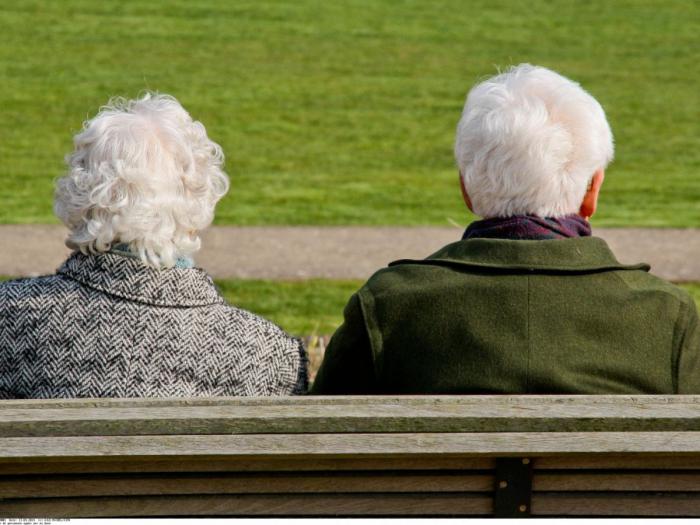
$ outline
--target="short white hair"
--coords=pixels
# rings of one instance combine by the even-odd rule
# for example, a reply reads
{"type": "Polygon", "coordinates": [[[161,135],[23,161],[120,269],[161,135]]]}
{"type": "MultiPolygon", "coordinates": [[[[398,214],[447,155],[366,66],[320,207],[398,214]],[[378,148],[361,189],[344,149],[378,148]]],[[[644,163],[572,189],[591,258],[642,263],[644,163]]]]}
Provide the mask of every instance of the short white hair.
{"type": "Polygon", "coordinates": [[[83,130],[74,137],[74,152],[66,157],[69,170],[56,184],[54,211],[70,231],[66,244],[85,253],[103,252],[123,242],[147,264],[156,267],[173,267],[178,257],[188,257],[198,250],[201,242],[198,233],[212,222],[216,202],[228,191],[229,181],[223,170],[223,154],[220,146],[209,139],[203,125],[191,117],[175,98],[162,94],[148,93],[135,100],[111,99],[94,118],[84,123],[83,130]]]}
{"type": "Polygon", "coordinates": [[[576,83],[544,67],[520,64],[473,87],[468,95],[462,116],[457,128],[455,147],[456,160],[475,214],[487,218],[529,214],[544,217],[560,217],[578,212],[590,181],[595,172],[606,167],[613,157],[613,137],[603,109],[599,103],[576,83]]]}

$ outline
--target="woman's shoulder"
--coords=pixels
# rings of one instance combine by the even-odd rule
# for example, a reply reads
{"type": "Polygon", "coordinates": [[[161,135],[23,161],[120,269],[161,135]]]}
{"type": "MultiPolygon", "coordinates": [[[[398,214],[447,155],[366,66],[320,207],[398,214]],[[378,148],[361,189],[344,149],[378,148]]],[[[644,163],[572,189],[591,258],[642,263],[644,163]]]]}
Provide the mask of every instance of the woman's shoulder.
{"type": "Polygon", "coordinates": [[[282,328],[272,321],[262,316],[237,306],[226,303],[217,307],[225,309],[228,321],[232,328],[243,331],[260,340],[261,336],[265,340],[273,342],[288,341],[295,341],[299,339],[290,335],[282,328]]]}
{"type": "Polygon", "coordinates": [[[56,274],[47,275],[32,277],[25,277],[6,280],[0,282],[0,303],[6,305],[15,300],[25,300],[34,296],[41,296],[44,301],[48,295],[54,294],[57,295],[74,287],[71,282],[56,274]]]}
{"type": "Polygon", "coordinates": [[[239,307],[226,304],[216,308],[226,308],[228,324],[224,329],[227,349],[243,356],[248,362],[247,370],[257,370],[261,373],[268,373],[274,369],[275,385],[270,386],[270,392],[281,394],[293,394],[305,392],[308,386],[307,354],[301,338],[290,335],[275,323],[259,315],[239,307]]]}

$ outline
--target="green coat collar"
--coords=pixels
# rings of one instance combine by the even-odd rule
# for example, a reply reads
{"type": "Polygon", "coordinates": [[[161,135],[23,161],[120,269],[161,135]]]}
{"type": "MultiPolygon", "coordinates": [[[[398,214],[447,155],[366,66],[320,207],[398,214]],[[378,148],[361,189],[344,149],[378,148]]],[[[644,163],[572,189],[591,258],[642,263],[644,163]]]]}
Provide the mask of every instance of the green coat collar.
{"type": "Polygon", "coordinates": [[[595,237],[578,237],[569,239],[541,240],[472,239],[459,241],[448,245],[423,260],[404,259],[392,262],[389,266],[401,264],[426,264],[527,271],[541,271],[561,273],[573,273],[615,270],[638,270],[649,271],[650,265],[643,263],[632,265],[623,265],[615,257],[603,239],[595,237]]]}

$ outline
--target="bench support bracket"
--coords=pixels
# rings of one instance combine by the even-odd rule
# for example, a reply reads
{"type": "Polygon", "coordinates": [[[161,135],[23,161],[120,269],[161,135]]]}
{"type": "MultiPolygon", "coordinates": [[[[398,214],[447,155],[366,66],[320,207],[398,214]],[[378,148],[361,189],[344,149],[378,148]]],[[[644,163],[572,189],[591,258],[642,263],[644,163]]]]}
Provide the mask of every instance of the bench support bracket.
{"type": "Polygon", "coordinates": [[[494,517],[501,518],[526,517],[531,516],[532,485],[533,473],[532,462],[530,458],[496,458],[496,469],[494,499],[494,517]]]}

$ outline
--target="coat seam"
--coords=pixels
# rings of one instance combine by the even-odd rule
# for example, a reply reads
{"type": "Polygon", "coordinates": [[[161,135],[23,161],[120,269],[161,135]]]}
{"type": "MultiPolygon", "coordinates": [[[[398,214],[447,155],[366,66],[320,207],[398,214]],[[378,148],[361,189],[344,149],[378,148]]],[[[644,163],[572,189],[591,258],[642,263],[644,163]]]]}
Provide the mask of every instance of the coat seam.
{"type": "Polygon", "coordinates": [[[360,311],[363,318],[363,323],[368,336],[372,357],[375,376],[375,380],[379,381],[383,368],[382,363],[383,349],[382,334],[376,321],[374,297],[369,289],[363,288],[358,291],[358,298],[360,305],[360,311]]]}
{"type": "Polygon", "coordinates": [[[671,354],[671,358],[672,382],[674,394],[679,394],[680,388],[680,364],[683,348],[685,341],[685,330],[683,330],[683,326],[687,324],[686,320],[689,309],[685,303],[681,302],[679,308],[678,317],[674,326],[673,341],[672,339],[673,348],[671,354]]]}
{"type": "Polygon", "coordinates": [[[531,314],[530,302],[531,296],[530,281],[531,277],[527,274],[526,278],[527,292],[527,302],[526,329],[527,347],[526,380],[525,391],[530,394],[530,378],[531,344],[531,324],[530,320],[531,314]]]}

